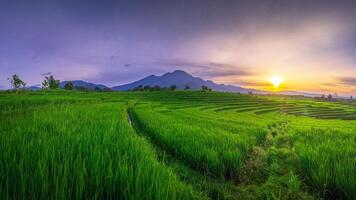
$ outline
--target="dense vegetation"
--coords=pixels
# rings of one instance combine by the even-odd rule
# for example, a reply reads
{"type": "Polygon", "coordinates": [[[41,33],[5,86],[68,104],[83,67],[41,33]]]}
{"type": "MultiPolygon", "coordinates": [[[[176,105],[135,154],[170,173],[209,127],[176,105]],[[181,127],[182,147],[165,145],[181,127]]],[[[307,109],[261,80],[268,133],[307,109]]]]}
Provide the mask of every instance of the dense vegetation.
{"type": "Polygon", "coordinates": [[[148,92],[117,92],[105,93],[49,90],[36,92],[14,93],[0,93],[0,199],[62,199],[75,198],[86,199],[90,198],[149,199],[350,199],[356,199],[356,108],[351,103],[329,102],[322,102],[307,98],[245,95],[227,93],[182,91],[148,92]]]}

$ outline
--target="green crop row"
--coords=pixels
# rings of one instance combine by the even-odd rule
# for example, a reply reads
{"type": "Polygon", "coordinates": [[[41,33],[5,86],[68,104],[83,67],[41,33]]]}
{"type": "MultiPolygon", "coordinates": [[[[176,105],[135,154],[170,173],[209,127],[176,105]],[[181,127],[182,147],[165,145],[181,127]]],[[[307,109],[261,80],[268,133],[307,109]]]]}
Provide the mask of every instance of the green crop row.
{"type": "Polygon", "coordinates": [[[0,199],[7,199],[103,199],[189,199],[202,197],[189,186],[181,182],[170,169],[158,162],[149,144],[144,140],[136,136],[127,121],[126,111],[122,104],[104,103],[95,103],[90,105],[49,105],[45,111],[35,111],[22,118],[15,117],[9,117],[6,123],[0,122],[0,199]]]}

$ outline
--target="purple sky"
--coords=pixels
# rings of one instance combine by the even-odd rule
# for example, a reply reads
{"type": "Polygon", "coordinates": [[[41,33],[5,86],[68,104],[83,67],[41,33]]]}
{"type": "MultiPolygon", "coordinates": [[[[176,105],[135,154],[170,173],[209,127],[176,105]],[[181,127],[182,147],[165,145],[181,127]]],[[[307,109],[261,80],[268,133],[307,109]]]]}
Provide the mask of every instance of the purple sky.
{"type": "Polygon", "coordinates": [[[265,89],[268,85],[268,76],[279,75],[285,78],[286,89],[309,91],[336,92],[356,95],[356,1],[337,0],[301,0],[297,1],[279,0],[151,0],[41,0],[0,0],[0,89],[9,87],[7,77],[17,72],[28,85],[39,84],[43,78],[41,74],[50,72],[61,80],[69,80],[80,79],[113,86],[136,80],[150,74],[159,74],[177,69],[182,69],[197,76],[218,82],[265,89]]]}

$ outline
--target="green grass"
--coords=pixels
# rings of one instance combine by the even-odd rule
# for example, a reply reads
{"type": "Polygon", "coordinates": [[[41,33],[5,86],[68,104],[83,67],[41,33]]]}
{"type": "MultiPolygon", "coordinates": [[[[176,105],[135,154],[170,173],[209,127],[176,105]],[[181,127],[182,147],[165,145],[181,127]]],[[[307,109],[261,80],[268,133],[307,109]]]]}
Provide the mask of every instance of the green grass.
{"type": "Polygon", "coordinates": [[[350,124],[345,124],[345,127],[341,128],[330,127],[326,128],[304,127],[295,126],[291,127],[289,133],[292,135],[296,150],[301,160],[302,171],[307,182],[311,185],[313,189],[333,198],[340,198],[356,199],[356,193],[354,189],[356,187],[356,159],[356,123],[352,122],[353,127],[350,127],[350,124]]]}
{"type": "Polygon", "coordinates": [[[119,92],[105,93],[83,92],[70,92],[58,90],[31,92],[17,94],[0,92],[0,199],[133,199],[319,199],[356,199],[356,107],[351,103],[342,103],[318,102],[308,98],[244,95],[228,93],[179,91],[173,92],[119,92]]]}
{"type": "Polygon", "coordinates": [[[83,105],[77,104],[66,106],[68,105],[49,106],[43,111],[36,111],[21,118],[16,117],[8,120],[6,124],[1,122],[0,135],[0,189],[1,199],[45,199],[49,198],[60,199],[79,198],[95,198],[148,199],[188,199],[200,196],[191,187],[179,181],[169,168],[158,162],[149,144],[145,141],[135,136],[127,121],[127,116],[122,104],[99,104],[83,105]]]}
{"type": "Polygon", "coordinates": [[[155,112],[145,107],[138,107],[133,110],[135,118],[139,123],[139,126],[164,149],[185,161],[195,168],[200,169],[206,174],[213,176],[235,177],[238,172],[250,148],[264,137],[266,131],[262,128],[240,129],[236,127],[234,130],[227,130],[210,120],[203,120],[199,121],[185,117],[172,116],[155,112]]]}

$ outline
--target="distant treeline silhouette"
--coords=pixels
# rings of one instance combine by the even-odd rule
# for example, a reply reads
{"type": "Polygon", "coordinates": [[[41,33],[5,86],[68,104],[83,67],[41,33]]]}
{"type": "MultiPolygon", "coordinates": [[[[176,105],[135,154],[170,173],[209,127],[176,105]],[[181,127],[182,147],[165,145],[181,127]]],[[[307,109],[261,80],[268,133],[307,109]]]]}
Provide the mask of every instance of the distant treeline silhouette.
{"type": "MultiPolygon", "coordinates": [[[[49,76],[44,76],[44,79],[41,85],[43,90],[53,90],[60,89],[60,80],[56,79],[53,75],[47,75],[49,76]]],[[[107,92],[112,91],[111,88],[102,88],[96,87],[93,89],[81,86],[75,86],[72,81],[68,81],[64,86],[64,89],[67,90],[89,91],[103,92],[107,92]]],[[[15,74],[8,78],[10,82],[12,88],[16,93],[20,92],[24,92],[27,88],[26,87],[26,83],[22,80],[20,79],[19,75],[15,74]]]]}
{"type": "MultiPolygon", "coordinates": [[[[153,86],[147,85],[144,86],[142,85],[137,86],[132,89],[127,90],[130,91],[173,91],[177,90],[177,86],[173,84],[174,85],[170,85],[170,87],[162,87],[158,85],[153,86]]],[[[212,91],[212,89],[204,85],[201,88],[202,91],[212,91]]],[[[184,90],[190,90],[190,86],[189,85],[185,85],[184,90]]]]}

